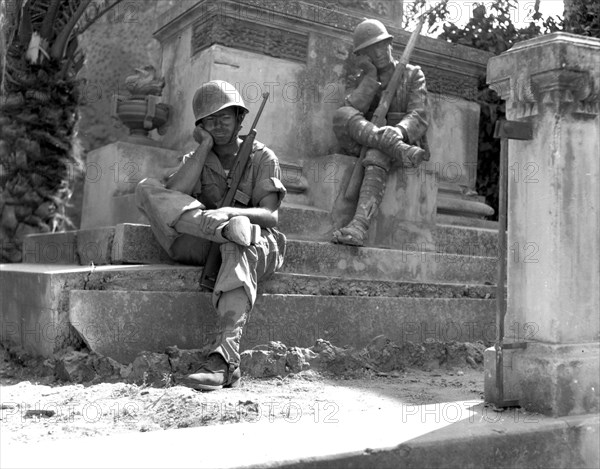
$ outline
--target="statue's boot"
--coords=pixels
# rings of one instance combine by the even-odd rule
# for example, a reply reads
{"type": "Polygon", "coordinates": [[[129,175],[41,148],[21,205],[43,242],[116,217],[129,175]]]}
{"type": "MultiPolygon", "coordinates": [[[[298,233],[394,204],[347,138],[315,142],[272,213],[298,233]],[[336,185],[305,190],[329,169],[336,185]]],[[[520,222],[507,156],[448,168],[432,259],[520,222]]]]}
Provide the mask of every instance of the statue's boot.
{"type": "Polygon", "coordinates": [[[401,160],[404,166],[416,167],[423,161],[428,159],[427,152],[422,148],[405,143],[400,135],[391,128],[380,128],[370,122],[361,115],[355,115],[348,122],[348,130],[353,139],[360,144],[369,148],[375,148],[383,152],[392,158],[392,160],[401,160]]]}
{"type": "Polygon", "coordinates": [[[212,349],[207,359],[196,372],[184,378],[180,383],[197,390],[210,391],[224,388],[235,387],[239,385],[241,374],[239,367],[240,359],[239,346],[243,328],[247,320],[251,307],[250,301],[243,287],[239,287],[233,290],[222,293],[217,304],[217,311],[221,319],[221,329],[219,334],[214,340],[212,349]]]}
{"type": "Polygon", "coordinates": [[[350,223],[345,227],[333,232],[332,242],[337,243],[356,246],[363,246],[367,235],[371,220],[376,215],[385,191],[387,176],[386,170],[378,166],[370,165],[365,168],[364,178],[361,187],[356,211],[354,216],[350,223]]]}

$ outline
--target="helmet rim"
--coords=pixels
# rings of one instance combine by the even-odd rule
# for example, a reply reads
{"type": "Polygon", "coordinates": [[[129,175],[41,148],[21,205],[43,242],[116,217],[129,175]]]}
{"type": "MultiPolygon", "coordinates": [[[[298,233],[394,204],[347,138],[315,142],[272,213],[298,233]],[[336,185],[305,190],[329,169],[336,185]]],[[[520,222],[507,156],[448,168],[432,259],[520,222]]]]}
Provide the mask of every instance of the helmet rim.
{"type": "Polygon", "coordinates": [[[353,35],[353,52],[356,53],[369,46],[388,39],[393,39],[393,36],[388,32],[386,27],[381,21],[374,19],[365,19],[355,27],[353,35]]]}
{"type": "Polygon", "coordinates": [[[192,105],[195,119],[195,125],[205,118],[224,109],[231,107],[236,107],[240,109],[243,115],[249,112],[241,96],[234,86],[227,82],[220,80],[213,80],[202,84],[195,93],[193,99],[192,105]],[[207,102],[200,100],[204,92],[208,98],[204,98],[207,102]]]}
{"type": "Polygon", "coordinates": [[[393,39],[393,35],[392,37],[389,33],[383,33],[378,36],[364,42],[358,46],[354,48],[353,52],[356,53],[372,45],[389,39],[393,39]]]}

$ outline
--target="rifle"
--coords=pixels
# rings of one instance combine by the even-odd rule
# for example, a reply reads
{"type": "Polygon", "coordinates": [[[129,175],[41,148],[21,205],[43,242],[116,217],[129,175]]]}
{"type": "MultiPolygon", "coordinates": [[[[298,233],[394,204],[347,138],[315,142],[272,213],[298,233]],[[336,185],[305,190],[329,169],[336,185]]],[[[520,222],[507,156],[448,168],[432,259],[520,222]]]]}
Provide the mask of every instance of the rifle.
{"type": "MultiPolygon", "coordinates": [[[[371,123],[379,127],[387,125],[386,117],[393,98],[406,72],[406,66],[409,62],[410,57],[413,51],[426,17],[427,13],[421,16],[416,28],[413,32],[389,82],[371,119],[371,123]]],[[[364,145],[361,149],[359,158],[355,163],[354,169],[345,192],[345,198],[351,201],[357,199],[362,183],[364,172],[363,162],[368,148],[364,145]]]]}
{"type": "MultiPolygon", "coordinates": [[[[253,145],[256,135],[256,127],[269,95],[268,91],[262,94],[263,100],[253,123],[250,131],[239,148],[235,163],[227,178],[227,184],[228,188],[225,196],[218,208],[232,206],[236,198],[238,192],[238,188],[249,160],[250,154],[252,153],[253,145]]],[[[210,248],[200,281],[200,285],[205,288],[212,291],[215,285],[221,262],[219,243],[212,242],[210,248]]]]}

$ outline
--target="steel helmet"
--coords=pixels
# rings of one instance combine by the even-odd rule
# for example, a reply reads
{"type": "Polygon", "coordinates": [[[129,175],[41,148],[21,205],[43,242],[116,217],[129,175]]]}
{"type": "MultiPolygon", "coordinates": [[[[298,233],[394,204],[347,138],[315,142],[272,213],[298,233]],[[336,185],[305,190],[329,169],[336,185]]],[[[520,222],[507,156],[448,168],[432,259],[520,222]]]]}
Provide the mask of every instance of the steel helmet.
{"type": "Polygon", "coordinates": [[[198,125],[200,120],[223,109],[230,107],[238,107],[242,111],[243,115],[250,111],[245,105],[241,96],[232,84],[221,80],[214,80],[205,83],[197,90],[193,98],[193,110],[196,121],[194,125],[198,125]]]}
{"type": "Polygon", "coordinates": [[[371,45],[388,39],[392,39],[394,37],[388,33],[386,28],[380,21],[373,19],[366,19],[359,24],[358,24],[354,31],[353,37],[354,45],[354,51],[355,53],[371,45]]]}

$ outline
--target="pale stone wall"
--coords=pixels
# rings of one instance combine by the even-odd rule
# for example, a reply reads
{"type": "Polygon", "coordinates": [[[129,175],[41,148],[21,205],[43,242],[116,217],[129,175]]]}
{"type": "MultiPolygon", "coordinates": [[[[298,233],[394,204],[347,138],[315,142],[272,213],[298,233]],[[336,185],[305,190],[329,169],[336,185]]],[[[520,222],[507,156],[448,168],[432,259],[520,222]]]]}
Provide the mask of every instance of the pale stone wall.
{"type": "MultiPolygon", "coordinates": [[[[150,64],[160,69],[162,56],[160,43],[153,38],[152,34],[156,27],[156,21],[160,14],[173,5],[176,0],[126,0],[108,13],[86,31],[80,39],[81,47],[85,56],[85,63],[79,75],[85,80],[81,90],[86,103],[80,107],[79,138],[86,152],[123,139],[128,135],[128,129],[112,116],[112,103],[114,94],[124,93],[124,79],[134,73],[135,68],[150,64]]],[[[92,169],[91,177],[86,177],[86,171],[74,181],[75,186],[68,213],[76,228],[80,226],[85,181],[97,177],[92,169]]]]}
{"type": "MultiPolygon", "coordinates": [[[[488,81],[507,102],[507,118],[516,129],[520,123],[532,125],[533,138],[529,140],[510,140],[508,151],[508,231],[507,261],[508,295],[505,339],[528,343],[526,348],[513,351],[506,356],[505,383],[510,392],[509,399],[519,399],[520,405],[528,409],[558,416],[598,412],[600,405],[599,351],[600,325],[600,195],[600,132],[599,68],[600,40],[562,33],[556,33],[520,43],[488,63],[488,81]]],[[[495,382],[486,380],[486,395],[493,399],[495,382]]],[[[486,356],[486,369],[496,361],[491,350],[486,356]]]]}
{"type": "Polygon", "coordinates": [[[124,83],[126,77],[134,73],[135,68],[150,64],[160,69],[162,56],[160,43],[154,39],[152,35],[156,27],[156,22],[161,13],[173,5],[174,0],[126,0],[108,13],[86,31],[81,40],[81,46],[85,55],[85,63],[79,75],[86,80],[81,91],[87,103],[80,107],[81,118],[79,135],[86,149],[91,150],[123,138],[128,135],[128,131],[119,121],[112,118],[112,99],[115,94],[126,94],[124,83]]]}

